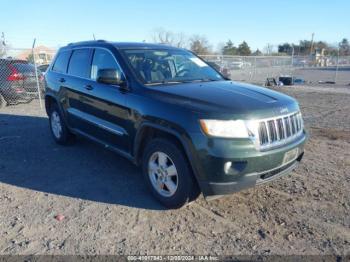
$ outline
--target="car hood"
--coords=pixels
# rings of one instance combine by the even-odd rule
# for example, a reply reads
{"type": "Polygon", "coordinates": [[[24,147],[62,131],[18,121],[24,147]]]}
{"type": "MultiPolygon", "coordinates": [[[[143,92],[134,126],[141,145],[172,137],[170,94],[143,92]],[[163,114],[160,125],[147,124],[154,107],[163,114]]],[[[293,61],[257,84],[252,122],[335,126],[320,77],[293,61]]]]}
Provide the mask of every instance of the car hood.
{"type": "Polygon", "coordinates": [[[167,85],[149,87],[156,92],[160,99],[164,99],[168,102],[191,108],[194,111],[210,114],[222,113],[239,115],[242,114],[247,118],[258,117],[256,116],[266,117],[290,113],[299,110],[296,100],[288,96],[270,89],[248,84],[230,81],[214,81],[212,82],[190,83],[167,85]]]}

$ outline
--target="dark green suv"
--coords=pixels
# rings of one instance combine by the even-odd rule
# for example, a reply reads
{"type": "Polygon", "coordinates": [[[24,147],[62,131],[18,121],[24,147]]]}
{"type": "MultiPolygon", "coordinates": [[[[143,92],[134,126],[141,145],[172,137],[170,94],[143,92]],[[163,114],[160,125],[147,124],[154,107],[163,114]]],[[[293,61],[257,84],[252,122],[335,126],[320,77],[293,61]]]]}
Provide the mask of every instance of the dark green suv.
{"type": "Polygon", "coordinates": [[[269,181],[288,173],[296,167],[303,157],[303,146],[306,140],[302,117],[297,101],[286,95],[261,87],[234,82],[227,79],[201,59],[189,51],[162,45],[139,43],[117,43],[102,41],[90,41],[70,44],[60,49],[56,57],[46,73],[46,108],[53,137],[58,144],[65,144],[75,135],[80,135],[99,143],[127,158],[137,165],[142,166],[143,175],[151,191],[165,206],[175,208],[197,198],[201,191],[205,197],[228,194],[269,181]]]}

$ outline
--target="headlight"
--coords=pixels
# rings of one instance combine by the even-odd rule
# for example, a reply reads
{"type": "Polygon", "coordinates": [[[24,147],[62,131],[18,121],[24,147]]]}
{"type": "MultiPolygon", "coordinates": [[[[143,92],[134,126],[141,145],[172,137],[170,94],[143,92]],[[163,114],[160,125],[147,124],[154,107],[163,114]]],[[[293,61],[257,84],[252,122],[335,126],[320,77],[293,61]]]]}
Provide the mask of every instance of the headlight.
{"type": "Polygon", "coordinates": [[[200,120],[200,124],[202,129],[204,133],[210,136],[229,138],[248,138],[249,136],[248,130],[244,121],[242,120],[200,120]]]}

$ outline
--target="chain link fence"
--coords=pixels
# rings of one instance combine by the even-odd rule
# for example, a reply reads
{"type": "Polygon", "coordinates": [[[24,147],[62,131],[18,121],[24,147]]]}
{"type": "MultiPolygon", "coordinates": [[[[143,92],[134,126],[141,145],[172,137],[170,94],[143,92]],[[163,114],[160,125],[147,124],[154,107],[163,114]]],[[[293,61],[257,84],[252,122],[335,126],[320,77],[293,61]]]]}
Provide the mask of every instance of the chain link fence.
{"type": "Polygon", "coordinates": [[[350,82],[350,56],[343,57],[341,56],[290,56],[233,56],[211,55],[202,55],[201,57],[219,70],[225,75],[233,80],[253,83],[261,85],[265,84],[267,78],[273,78],[277,79],[281,76],[290,76],[301,81],[298,82],[327,83],[331,83],[336,82],[337,84],[348,85],[350,82]]]}
{"type": "Polygon", "coordinates": [[[29,103],[36,99],[41,109],[43,106],[42,99],[44,96],[45,88],[44,79],[44,75],[47,68],[51,62],[57,50],[41,46],[34,48],[3,48],[0,53],[0,108],[7,106],[29,103]]]}

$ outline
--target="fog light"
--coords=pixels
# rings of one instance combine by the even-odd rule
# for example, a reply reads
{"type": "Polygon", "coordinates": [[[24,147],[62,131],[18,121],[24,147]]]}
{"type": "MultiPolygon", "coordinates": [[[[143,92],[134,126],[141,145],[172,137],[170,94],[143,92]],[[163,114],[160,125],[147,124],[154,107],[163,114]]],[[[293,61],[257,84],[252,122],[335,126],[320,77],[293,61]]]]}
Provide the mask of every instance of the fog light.
{"type": "Polygon", "coordinates": [[[224,171],[227,175],[228,174],[230,169],[231,169],[232,163],[233,162],[226,162],[224,165],[224,171]]]}
{"type": "Polygon", "coordinates": [[[225,174],[230,175],[236,175],[242,172],[243,172],[247,165],[247,161],[235,161],[233,162],[229,161],[224,164],[224,170],[225,174]]]}

